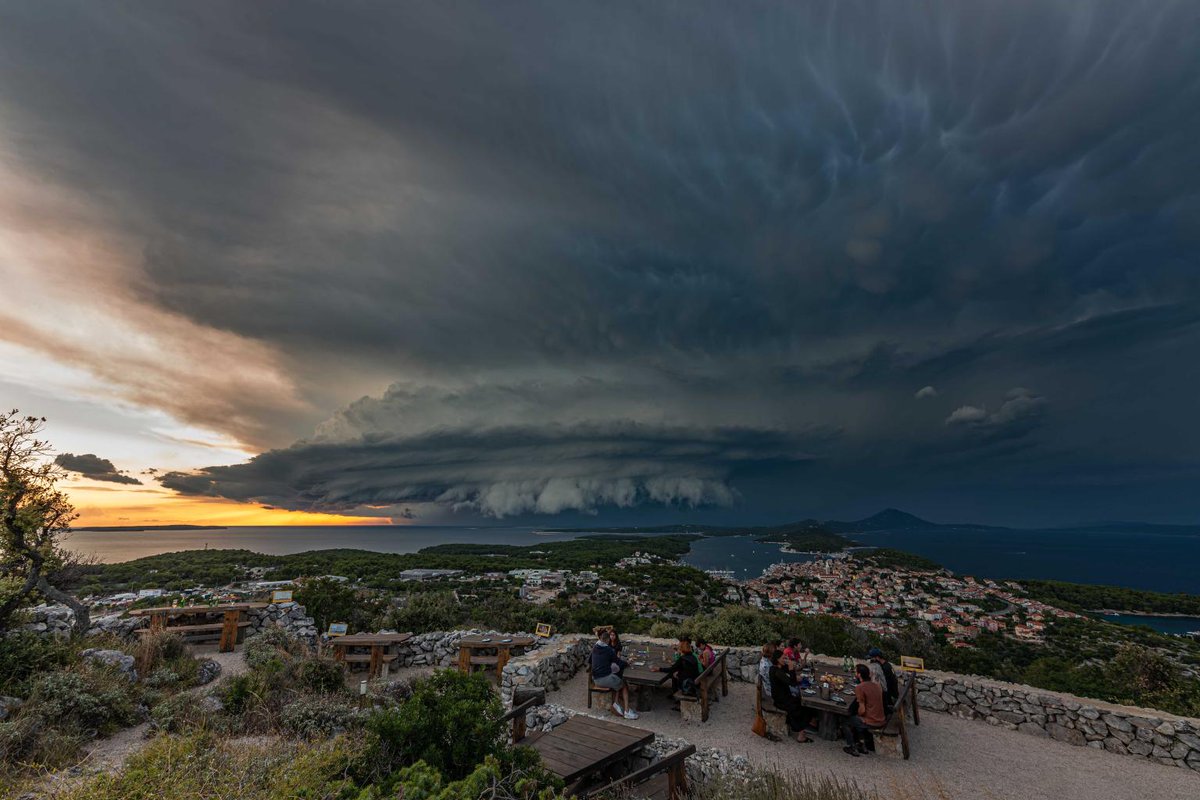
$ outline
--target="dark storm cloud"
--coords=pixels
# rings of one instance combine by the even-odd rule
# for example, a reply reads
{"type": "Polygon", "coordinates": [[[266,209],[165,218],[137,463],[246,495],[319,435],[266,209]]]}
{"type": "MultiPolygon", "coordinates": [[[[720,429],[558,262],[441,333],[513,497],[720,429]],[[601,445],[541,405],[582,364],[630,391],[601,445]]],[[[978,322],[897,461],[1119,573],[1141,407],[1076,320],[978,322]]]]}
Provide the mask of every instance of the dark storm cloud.
{"type": "Polygon", "coordinates": [[[110,460],[99,457],[93,454],[78,454],[64,453],[56,456],[54,463],[65,470],[76,473],[92,480],[124,484],[141,485],[141,481],[131,476],[121,473],[110,460]]]}
{"type": "MultiPolygon", "coordinates": [[[[663,473],[709,481],[700,493],[668,492],[671,501],[729,500],[737,465],[788,461],[763,435],[711,445],[718,430],[774,431],[782,440],[836,430],[819,448],[826,472],[808,470],[805,480],[876,490],[901,468],[931,484],[946,480],[945,454],[969,455],[985,475],[992,459],[1136,469],[1149,445],[1183,457],[1200,443],[1200,426],[1183,418],[1168,431],[1151,411],[1195,394],[1200,292],[1200,61],[1193,40],[1200,9],[1188,0],[1118,3],[1052,1],[997,4],[861,2],[728,4],[455,3],[451,4],[13,4],[0,27],[0,94],[9,146],[37,176],[103,202],[115,226],[145,244],[135,289],[146,303],[273,347],[286,361],[309,408],[338,409],[313,438],[259,457],[287,475],[335,446],[347,486],[313,463],[315,479],[262,487],[261,461],[168,479],[173,488],[293,506],[440,499],[499,513],[534,508],[568,448],[575,508],[659,498],[644,482],[663,473]],[[631,425],[701,442],[694,455],[648,462],[631,425]],[[444,471],[430,447],[449,443],[472,470],[444,471]],[[525,430],[528,446],[496,446],[490,430],[525,430]],[[1031,386],[1049,403],[1003,398],[1013,386],[1031,386]],[[376,481],[374,458],[408,453],[376,481]],[[981,418],[945,424],[961,408],[979,409],[981,418]],[[520,499],[489,502],[489,484],[520,499]],[[1123,432],[1096,435],[1119,412],[1123,432]]],[[[296,425],[276,432],[281,445],[308,434],[296,425]]]]}
{"type": "Polygon", "coordinates": [[[187,494],[218,496],[296,510],[334,511],[412,503],[436,503],[499,517],[528,513],[556,514],[566,511],[587,511],[604,506],[626,508],[646,502],[679,506],[732,505],[736,495],[726,482],[741,464],[769,461],[796,462],[814,458],[806,446],[823,439],[744,429],[685,430],[622,424],[610,426],[500,428],[472,433],[434,433],[418,436],[371,436],[348,442],[308,442],[261,454],[245,464],[209,468],[193,473],[168,473],[159,479],[165,487],[187,494]]]}

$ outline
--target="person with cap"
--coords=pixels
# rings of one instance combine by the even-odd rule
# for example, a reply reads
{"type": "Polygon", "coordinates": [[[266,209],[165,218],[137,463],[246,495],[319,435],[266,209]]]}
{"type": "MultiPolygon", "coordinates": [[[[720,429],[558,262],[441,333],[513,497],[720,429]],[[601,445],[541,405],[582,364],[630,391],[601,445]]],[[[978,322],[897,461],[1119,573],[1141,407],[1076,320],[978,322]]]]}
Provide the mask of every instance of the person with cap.
{"type": "Polygon", "coordinates": [[[886,684],[885,699],[886,708],[892,708],[898,698],[899,691],[897,678],[893,667],[878,647],[872,647],[867,654],[868,660],[879,665],[883,673],[886,684]]]}

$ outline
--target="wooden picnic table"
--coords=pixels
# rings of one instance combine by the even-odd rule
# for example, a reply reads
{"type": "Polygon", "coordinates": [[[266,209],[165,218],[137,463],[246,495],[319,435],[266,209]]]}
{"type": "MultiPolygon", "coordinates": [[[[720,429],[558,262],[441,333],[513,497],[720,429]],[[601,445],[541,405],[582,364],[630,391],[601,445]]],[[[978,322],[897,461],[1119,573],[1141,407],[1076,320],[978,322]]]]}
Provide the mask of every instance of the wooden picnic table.
{"type": "MultiPolygon", "coordinates": [[[[850,707],[856,698],[852,690],[857,678],[848,674],[830,673],[846,679],[846,688],[850,692],[831,690],[831,698],[827,701],[818,695],[810,695],[800,692],[801,706],[817,711],[819,715],[819,727],[818,732],[821,737],[828,740],[834,740],[838,738],[842,721],[850,717],[850,707]]],[[[912,675],[897,673],[900,713],[903,713],[903,707],[912,693],[911,685],[913,681],[912,675]]],[[[814,679],[814,684],[811,688],[819,692],[819,682],[814,679]]]]}
{"type": "MultiPolygon", "coordinates": [[[[656,671],[649,663],[646,666],[630,666],[621,673],[621,677],[630,687],[632,692],[636,695],[635,700],[638,711],[651,711],[653,691],[661,688],[670,680],[670,674],[665,671],[656,671]]],[[[661,662],[655,666],[669,666],[669,662],[661,662]]]]}
{"type": "Polygon", "coordinates": [[[390,663],[398,658],[398,654],[392,652],[392,648],[411,639],[414,634],[408,633],[385,634],[355,634],[331,638],[330,645],[333,649],[335,661],[343,664],[348,669],[354,663],[368,663],[368,678],[385,677],[390,663]],[[367,650],[368,652],[352,652],[356,650],[367,650]]]}
{"type": "Polygon", "coordinates": [[[651,731],[578,714],[550,731],[539,735],[532,735],[520,743],[529,745],[538,751],[547,770],[559,776],[567,786],[568,794],[578,790],[581,784],[589,779],[601,777],[605,770],[633,756],[654,740],[655,734],[651,731]]]}
{"type": "Polygon", "coordinates": [[[250,610],[266,607],[267,603],[229,603],[210,606],[166,606],[130,610],[130,616],[149,616],[151,625],[142,633],[176,633],[186,637],[219,638],[219,652],[231,652],[236,646],[240,629],[251,625],[243,616],[250,610]],[[199,620],[188,624],[168,625],[173,616],[199,620]],[[203,618],[220,614],[221,622],[204,622],[203,618]]]}
{"type": "Polygon", "coordinates": [[[511,658],[512,650],[526,648],[532,645],[537,640],[533,636],[488,636],[477,635],[465,637],[459,641],[459,670],[468,675],[476,665],[485,669],[494,669],[498,680],[505,666],[511,658]],[[486,653],[494,650],[494,654],[486,653]]]}

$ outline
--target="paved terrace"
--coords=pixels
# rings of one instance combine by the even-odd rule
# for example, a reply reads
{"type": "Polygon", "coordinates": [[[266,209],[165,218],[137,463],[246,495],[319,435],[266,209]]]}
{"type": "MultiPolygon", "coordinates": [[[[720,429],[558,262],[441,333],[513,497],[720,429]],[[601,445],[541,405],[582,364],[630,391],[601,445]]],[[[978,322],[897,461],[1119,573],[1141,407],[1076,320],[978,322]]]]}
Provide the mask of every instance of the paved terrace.
{"type": "MultiPolygon", "coordinates": [[[[730,682],[729,695],[713,706],[708,723],[684,723],[665,698],[656,698],[655,708],[628,724],[650,729],[665,737],[685,739],[700,748],[715,748],[746,757],[752,764],[776,771],[801,770],[856,781],[860,786],[874,788],[884,796],[998,800],[1200,800],[1200,773],[1022,733],[929,711],[922,713],[920,726],[909,726],[912,754],[908,762],[890,754],[853,758],[842,752],[840,742],[819,741],[804,745],[792,741],[772,742],[751,733],[754,700],[752,683],[730,682]]],[[[582,671],[547,696],[547,702],[587,713],[586,673],[582,671]]]]}

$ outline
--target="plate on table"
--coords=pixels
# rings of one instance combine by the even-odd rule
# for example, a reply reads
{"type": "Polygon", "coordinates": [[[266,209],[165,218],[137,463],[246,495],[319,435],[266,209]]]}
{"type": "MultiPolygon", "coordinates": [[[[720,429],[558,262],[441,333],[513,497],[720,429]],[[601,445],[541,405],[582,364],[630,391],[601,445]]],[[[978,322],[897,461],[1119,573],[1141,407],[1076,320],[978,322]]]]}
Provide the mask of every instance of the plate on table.
{"type": "Polygon", "coordinates": [[[809,695],[816,695],[817,691],[810,689],[804,689],[802,694],[809,695]]]}
{"type": "Polygon", "coordinates": [[[633,666],[639,667],[643,667],[646,665],[646,661],[636,661],[632,663],[635,665],[633,666]]]}
{"type": "Polygon", "coordinates": [[[514,640],[510,638],[507,638],[500,640],[502,644],[503,643],[510,643],[514,640]]]}
{"type": "Polygon", "coordinates": [[[492,641],[492,639],[490,638],[485,638],[481,639],[481,642],[486,643],[488,643],[492,641]]]}

